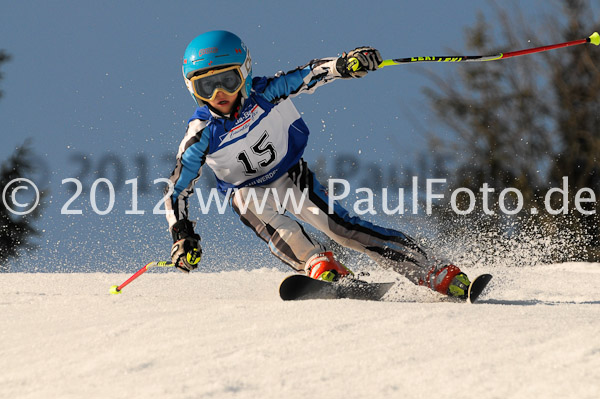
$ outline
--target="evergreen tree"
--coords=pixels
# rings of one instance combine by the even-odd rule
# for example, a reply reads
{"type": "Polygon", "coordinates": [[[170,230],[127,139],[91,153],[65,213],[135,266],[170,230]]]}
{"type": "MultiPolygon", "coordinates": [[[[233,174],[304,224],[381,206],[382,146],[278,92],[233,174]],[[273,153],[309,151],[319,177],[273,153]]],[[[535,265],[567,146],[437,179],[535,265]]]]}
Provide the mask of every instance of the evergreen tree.
{"type": "MultiPolygon", "coordinates": [[[[600,166],[598,162],[600,150],[600,52],[596,47],[583,51],[573,48],[568,50],[563,54],[549,54],[547,58],[551,69],[551,82],[553,89],[552,115],[555,126],[556,140],[550,171],[550,181],[555,185],[560,185],[564,177],[568,177],[569,189],[569,206],[573,208],[577,192],[584,188],[591,189],[593,193],[600,193],[600,166]]],[[[587,1],[577,0],[565,0],[564,9],[567,19],[566,26],[561,30],[565,40],[574,40],[588,30],[592,31],[600,26],[600,18],[594,17],[587,1]]],[[[577,214],[577,227],[584,231],[591,240],[589,258],[597,260],[600,250],[599,206],[597,201],[581,206],[588,211],[594,211],[594,215],[577,214]]],[[[584,198],[591,198],[588,193],[584,198]]]]}
{"type": "MultiPolygon", "coordinates": [[[[15,215],[6,208],[5,201],[10,204],[10,199],[13,193],[15,185],[10,185],[4,193],[5,188],[10,181],[19,178],[26,177],[34,171],[32,159],[32,152],[27,141],[22,147],[17,148],[13,154],[8,160],[4,162],[0,168],[0,188],[4,195],[4,201],[0,201],[0,272],[4,272],[8,271],[7,261],[11,258],[18,256],[18,251],[20,248],[27,249],[32,249],[36,247],[31,244],[31,238],[40,234],[31,223],[40,216],[41,207],[38,206],[34,211],[26,215],[15,215]]],[[[43,192],[41,196],[43,199],[43,192]]]]}
{"type": "MultiPolygon", "coordinates": [[[[432,143],[433,150],[443,154],[444,163],[435,165],[439,173],[447,173],[450,187],[466,187],[478,195],[477,208],[463,219],[465,229],[459,232],[454,223],[441,223],[455,234],[466,234],[475,225],[510,233],[533,226],[547,236],[568,233],[580,239],[573,247],[549,257],[550,261],[570,259],[596,259],[600,249],[598,238],[598,215],[584,215],[574,209],[574,196],[580,188],[587,187],[599,193],[600,183],[597,156],[600,145],[600,68],[600,52],[595,46],[579,46],[499,61],[461,65],[450,81],[431,74],[434,87],[424,90],[439,121],[453,133],[451,138],[436,136],[432,143]],[[523,211],[518,218],[506,218],[499,214],[487,215],[483,212],[481,188],[485,182],[495,189],[488,202],[498,210],[497,196],[504,188],[516,188],[523,194],[523,211]],[[563,186],[562,176],[569,178],[569,214],[556,216],[546,213],[544,199],[549,189],[563,186]],[[536,215],[529,212],[533,208],[540,210],[536,215]]],[[[524,38],[531,47],[578,39],[590,34],[600,25],[588,2],[583,0],[565,0],[557,12],[558,17],[545,17],[540,36],[532,30],[535,25],[522,16],[513,4],[509,12],[496,5],[495,26],[480,15],[477,24],[467,31],[468,51],[477,54],[492,54],[524,48],[524,38]]],[[[450,215],[446,206],[437,208],[441,220],[461,219],[450,215]]],[[[555,195],[551,197],[553,210],[563,206],[561,195],[555,195]]],[[[587,210],[599,211],[597,204],[587,204],[587,210]]],[[[513,207],[517,200],[513,195],[513,207]]]]}
{"type": "MultiPolygon", "coordinates": [[[[8,183],[14,179],[25,177],[29,174],[34,171],[31,148],[27,140],[24,145],[16,149],[12,156],[0,166],[0,192],[4,194],[4,201],[0,201],[0,272],[4,272],[8,271],[7,260],[18,255],[18,248],[30,249],[34,247],[31,243],[31,238],[40,234],[32,225],[32,221],[40,216],[40,207],[28,214],[20,216],[12,214],[6,207],[5,201],[7,204],[13,193],[14,185],[8,187],[5,192],[8,183]]],[[[0,50],[0,65],[9,59],[9,56],[4,52],[0,50]]]]}

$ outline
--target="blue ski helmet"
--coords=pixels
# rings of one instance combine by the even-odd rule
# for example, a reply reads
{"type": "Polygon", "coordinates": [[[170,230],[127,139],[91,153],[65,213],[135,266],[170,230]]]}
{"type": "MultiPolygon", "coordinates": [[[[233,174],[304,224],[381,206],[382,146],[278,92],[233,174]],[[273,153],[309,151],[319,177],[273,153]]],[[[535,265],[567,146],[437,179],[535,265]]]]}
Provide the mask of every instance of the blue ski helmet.
{"type": "Polygon", "coordinates": [[[240,92],[244,98],[248,98],[250,94],[252,86],[252,68],[250,52],[240,38],[236,35],[227,31],[218,30],[203,33],[192,40],[186,48],[183,59],[182,71],[186,86],[199,106],[205,105],[203,101],[196,97],[193,90],[192,84],[189,79],[200,72],[211,69],[239,65],[245,82],[240,92]]]}

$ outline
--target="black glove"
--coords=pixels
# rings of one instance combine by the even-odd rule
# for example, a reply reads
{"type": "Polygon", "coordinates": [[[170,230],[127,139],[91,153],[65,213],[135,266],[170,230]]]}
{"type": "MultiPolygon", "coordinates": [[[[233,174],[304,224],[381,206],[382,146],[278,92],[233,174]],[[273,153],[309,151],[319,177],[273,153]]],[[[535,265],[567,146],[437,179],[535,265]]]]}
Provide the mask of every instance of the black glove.
{"type": "Polygon", "coordinates": [[[343,53],[336,63],[336,70],[345,78],[359,78],[365,76],[370,71],[377,70],[379,65],[381,64],[383,60],[378,50],[371,47],[359,47],[347,53],[343,53]]]}
{"type": "Polygon", "coordinates": [[[200,246],[200,236],[194,232],[192,223],[187,220],[183,219],[176,222],[171,229],[174,243],[171,250],[171,259],[175,266],[184,272],[188,273],[197,267],[197,264],[201,261],[202,250],[200,246]]]}

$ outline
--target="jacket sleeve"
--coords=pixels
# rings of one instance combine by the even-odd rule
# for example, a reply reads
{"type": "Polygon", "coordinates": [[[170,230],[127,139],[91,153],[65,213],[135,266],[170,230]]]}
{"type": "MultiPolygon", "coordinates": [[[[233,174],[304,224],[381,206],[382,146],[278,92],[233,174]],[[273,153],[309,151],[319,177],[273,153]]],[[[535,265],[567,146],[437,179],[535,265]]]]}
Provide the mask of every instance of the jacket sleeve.
{"type": "Polygon", "coordinates": [[[319,87],[336,79],[342,78],[336,68],[338,57],[333,58],[325,58],[312,60],[307,64],[285,73],[279,72],[273,77],[268,78],[264,77],[255,79],[253,83],[253,87],[256,93],[271,103],[277,103],[290,97],[296,96],[302,93],[313,93],[319,87]]]}
{"type": "Polygon", "coordinates": [[[207,122],[196,119],[190,122],[184,138],[180,144],[175,167],[169,179],[170,182],[165,191],[165,203],[166,215],[169,225],[169,229],[179,220],[184,219],[188,219],[188,198],[193,192],[194,186],[201,175],[201,168],[204,163],[209,150],[209,142],[208,129],[205,129],[207,122]]]}

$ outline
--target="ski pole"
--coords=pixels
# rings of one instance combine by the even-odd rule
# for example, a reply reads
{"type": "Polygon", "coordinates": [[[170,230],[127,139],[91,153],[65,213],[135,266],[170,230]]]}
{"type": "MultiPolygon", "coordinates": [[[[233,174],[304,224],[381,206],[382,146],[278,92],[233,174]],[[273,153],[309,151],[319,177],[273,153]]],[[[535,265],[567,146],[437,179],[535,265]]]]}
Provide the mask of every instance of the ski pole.
{"type": "Polygon", "coordinates": [[[118,286],[116,285],[111,286],[109,290],[110,294],[120,294],[122,289],[130,283],[148,270],[153,267],[173,267],[175,266],[172,262],[168,261],[154,261],[147,264],[140,269],[122,284],[118,286]]]}
{"type": "MultiPolygon", "coordinates": [[[[422,62],[473,62],[492,61],[530,54],[534,53],[543,52],[559,48],[584,44],[590,43],[597,46],[600,45],[600,35],[596,32],[586,38],[557,44],[510,52],[484,56],[480,55],[470,56],[440,56],[414,57],[384,60],[379,64],[378,68],[382,68],[386,66],[406,64],[422,62]]],[[[360,67],[357,58],[350,58],[348,62],[348,70],[357,71],[360,67]]]]}

